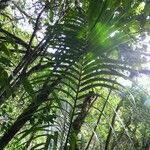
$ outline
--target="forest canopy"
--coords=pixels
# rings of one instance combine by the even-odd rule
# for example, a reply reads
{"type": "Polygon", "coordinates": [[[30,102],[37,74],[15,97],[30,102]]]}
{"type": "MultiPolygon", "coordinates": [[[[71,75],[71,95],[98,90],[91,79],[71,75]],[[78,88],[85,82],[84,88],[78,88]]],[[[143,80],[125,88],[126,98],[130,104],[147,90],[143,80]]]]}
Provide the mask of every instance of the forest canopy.
{"type": "Polygon", "coordinates": [[[150,66],[150,0],[0,0],[0,150],[95,150],[150,150],[150,87],[150,66]]]}

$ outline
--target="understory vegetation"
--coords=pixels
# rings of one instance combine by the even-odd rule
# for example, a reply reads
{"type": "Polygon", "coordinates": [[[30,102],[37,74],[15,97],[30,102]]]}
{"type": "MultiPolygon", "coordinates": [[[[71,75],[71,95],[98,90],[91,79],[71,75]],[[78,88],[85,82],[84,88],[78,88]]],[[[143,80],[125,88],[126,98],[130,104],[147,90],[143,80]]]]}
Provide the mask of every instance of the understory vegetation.
{"type": "Polygon", "coordinates": [[[150,150],[150,83],[149,79],[150,73],[150,1],[148,0],[31,0],[0,0],[0,150],[104,150],[150,150]]]}

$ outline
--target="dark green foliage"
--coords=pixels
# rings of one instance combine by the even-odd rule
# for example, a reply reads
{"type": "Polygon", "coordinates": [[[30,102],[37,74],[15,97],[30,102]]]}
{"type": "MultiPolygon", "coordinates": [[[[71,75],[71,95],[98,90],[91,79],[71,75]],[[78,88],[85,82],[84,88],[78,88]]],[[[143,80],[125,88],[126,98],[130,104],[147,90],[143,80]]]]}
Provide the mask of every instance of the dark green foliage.
{"type": "MultiPolygon", "coordinates": [[[[147,116],[144,110],[149,111],[149,107],[145,106],[143,102],[145,98],[149,98],[138,89],[138,84],[135,85],[134,78],[139,74],[148,74],[149,70],[142,65],[148,62],[148,53],[135,45],[142,40],[142,35],[148,35],[149,31],[148,23],[149,21],[149,1],[144,1],[93,0],[76,1],[68,0],[43,1],[39,0],[30,2],[20,1],[10,1],[10,6],[6,5],[2,9],[0,4],[0,49],[0,103],[1,107],[0,114],[1,119],[0,122],[1,130],[0,149],[32,150],[39,149],[65,150],[102,149],[108,150],[119,149],[127,149],[126,145],[128,144],[128,149],[148,149],[150,132],[148,128],[147,116]],[[24,21],[32,30],[32,32],[24,30],[21,25],[24,21]],[[126,87],[124,82],[129,81],[134,83],[131,87],[126,87]],[[143,54],[146,60],[143,60],[143,54]]],[[[144,44],[140,46],[144,49],[144,44]]]]}

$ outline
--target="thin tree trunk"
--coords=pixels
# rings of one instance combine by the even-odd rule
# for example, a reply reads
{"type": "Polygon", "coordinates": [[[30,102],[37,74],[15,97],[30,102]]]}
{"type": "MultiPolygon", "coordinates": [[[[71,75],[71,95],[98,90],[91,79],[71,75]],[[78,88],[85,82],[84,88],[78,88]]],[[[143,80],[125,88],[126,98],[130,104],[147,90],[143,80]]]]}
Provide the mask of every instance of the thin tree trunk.
{"type": "MultiPolygon", "coordinates": [[[[95,96],[94,92],[89,92],[84,101],[82,105],[81,110],[79,114],[73,122],[72,125],[72,130],[75,134],[77,136],[80,131],[81,128],[84,122],[87,115],[88,115],[89,109],[90,109],[92,105],[95,101],[97,98],[97,96],[95,96]]],[[[78,150],[79,149],[77,143],[75,145],[75,150],[78,150]]]]}
{"type": "Polygon", "coordinates": [[[116,108],[112,119],[110,128],[109,129],[108,135],[106,139],[105,146],[105,150],[108,150],[109,148],[110,141],[112,133],[112,128],[114,128],[115,121],[116,117],[118,111],[121,106],[121,101],[120,101],[116,108]]]}
{"type": "Polygon", "coordinates": [[[79,114],[76,118],[72,124],[73,131],[77,134],[79,133],[82,125],[83,124],[86,117],[88,113],[92,103],[97,99],[97,98],[94,93],[95,92],[89,92],[89,93],[86,97],[81,107],[81,110],[79,114]]]}

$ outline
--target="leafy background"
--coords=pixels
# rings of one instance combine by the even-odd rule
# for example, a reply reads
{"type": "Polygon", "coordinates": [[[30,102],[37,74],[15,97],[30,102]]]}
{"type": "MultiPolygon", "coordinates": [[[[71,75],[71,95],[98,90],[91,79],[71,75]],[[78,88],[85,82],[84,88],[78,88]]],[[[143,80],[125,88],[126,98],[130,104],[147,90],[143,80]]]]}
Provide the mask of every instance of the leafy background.
{"type": "Polygon", "coordinates": [[[150,148],[149,111],[149,96],[147,86],[137,82],[145,77],[148,84],[150,71],[148,67],[149,61],[149,46],[143,42],[149,38],[150,1],[134,0],[127,1],[123,0],[117,1],[106,0],[102,1],[98,0],[56,0],[46,1],[40,0],[28,1],[20,0],[8,1],[0,0],[0,74],[0,126],[1,130],[0,149],[17,150],[52,149],[69,150],[105,149],[103,150],[123,149],[134,150],[132,149],[147,150],[150,148]]]}

